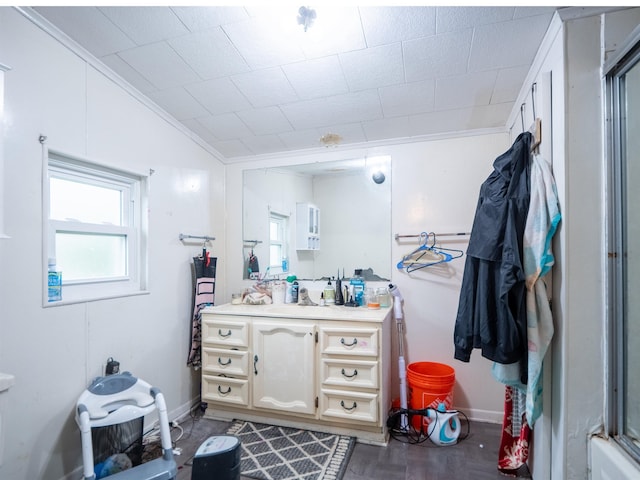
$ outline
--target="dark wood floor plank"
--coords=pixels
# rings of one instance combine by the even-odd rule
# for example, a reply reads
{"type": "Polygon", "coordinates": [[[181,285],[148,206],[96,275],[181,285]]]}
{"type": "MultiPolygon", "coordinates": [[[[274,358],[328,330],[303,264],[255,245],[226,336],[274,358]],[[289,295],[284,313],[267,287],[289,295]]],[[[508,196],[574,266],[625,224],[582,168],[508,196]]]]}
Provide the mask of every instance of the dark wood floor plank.
{"type": "MultiPolygon", "coordinates": [[[[364,444],[356,444],[346,471],[343,480],[449,480],[473,478],[475,480],[504,480],[504,476],[497,471],[497,459],[501,425],[478,422],[470,422],[471,432],[467,438],[456,445],[439,447],[435,445],[429,440],[419,444],[407,444],[391,438],[386,448],[364,444]]],[[[175,458],[179,467],[177,480],[191,480],[191,460],[199,446],[210,436],[223,434],[230,425],[230,422],[221,422],[195,416],[184,419],[181,424],[183,431],[181,438],[179,428],[172,429],[172,438],[176,441],[174,447],[180,448],[183,453],[175,458]]],[[[466,431],[466,423],[462,431],[466,431]]]]}

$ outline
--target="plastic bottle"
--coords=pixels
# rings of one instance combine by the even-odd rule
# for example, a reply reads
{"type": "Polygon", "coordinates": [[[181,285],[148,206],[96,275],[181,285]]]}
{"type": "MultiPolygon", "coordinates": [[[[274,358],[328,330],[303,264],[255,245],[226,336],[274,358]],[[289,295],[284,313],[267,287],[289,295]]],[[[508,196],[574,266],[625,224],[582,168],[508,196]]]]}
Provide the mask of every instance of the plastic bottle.
{"type": "Polygon", "coordinates": [[[281,264],[282,266],[282,271],[283,273],[287,273],[289,269],[289,265],[288,258],[283,256],[281,264]]]}
{"type": "Polygon", "coordinates": [[[294,281],[292,287],[292,303],[296,304],[298,303],[299,295],[299,285],[297,281],[294,281]]]}
{"type": "Polygon", "coordinates": [[[294,275],[289,275],[286,280],[287,281],[285,293],[285,303],[293,303],[297,303],[297,282],[295,282],[297,277],[294,275]],[[296,297],[295,302],[293,298],[294,288],[294,281],[296,286],[296,297]]]}
{"type": "Polygon", "coordinates": [[[62,272],[56,270],[56,262],[54,258],[50,258],[48,261],[48,302],[62,301],[62,272]]]}
{"type": "Polygon", "coordinates": [[[362,277],[362,269],[356,269],[353,276],[350,280],[350,284],[353,288],[353,296],[355,303],[359,306],[364,306],[364,295],[365,283],[362,277]]]}
{"type": "Polygon", "coordinates": [[[331,305],[335,304],[335,291],[331,282],[331,280],[329,280],[323,292],[324,294],[324,298],[326,306],[327,305],[331,305]]]}

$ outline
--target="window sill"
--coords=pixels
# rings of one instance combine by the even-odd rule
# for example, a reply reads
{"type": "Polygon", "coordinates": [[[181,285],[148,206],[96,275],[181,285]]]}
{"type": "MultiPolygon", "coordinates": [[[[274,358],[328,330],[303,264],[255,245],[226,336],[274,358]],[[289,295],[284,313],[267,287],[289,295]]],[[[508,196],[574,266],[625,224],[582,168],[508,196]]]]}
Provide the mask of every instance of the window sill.
{"type": "Polygon", "coordinates": [[[135,296],[147,295],[151,292],[147,290],[143,290],[141,291],[137,291],[118,293],[108,294],[100,296],[89,296],[80,298],[76,298],[67,300],[64,299],[59,301],[51,302],[46,302],[42,304],[43,308],[57,307],[61,306],[105,300],[135,296]]]}

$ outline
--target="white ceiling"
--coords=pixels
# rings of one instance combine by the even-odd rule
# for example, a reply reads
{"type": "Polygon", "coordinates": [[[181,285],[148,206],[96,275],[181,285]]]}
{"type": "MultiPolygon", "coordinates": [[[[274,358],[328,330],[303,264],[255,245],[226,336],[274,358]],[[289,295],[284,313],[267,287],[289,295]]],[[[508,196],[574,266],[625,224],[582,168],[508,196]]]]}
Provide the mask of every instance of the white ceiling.
{"type": "Polygon", "coordinates": [[[248,156],[322,147],[321,136],[339,134],[341,145],[391,141],[395,139],[503,127],[556,8],[552,7],[315,7],[317,18],[307,31],[297,23],[298,7],[35,7],[39,13],[219,152],[224,162],[238,161],[248,156]]]}

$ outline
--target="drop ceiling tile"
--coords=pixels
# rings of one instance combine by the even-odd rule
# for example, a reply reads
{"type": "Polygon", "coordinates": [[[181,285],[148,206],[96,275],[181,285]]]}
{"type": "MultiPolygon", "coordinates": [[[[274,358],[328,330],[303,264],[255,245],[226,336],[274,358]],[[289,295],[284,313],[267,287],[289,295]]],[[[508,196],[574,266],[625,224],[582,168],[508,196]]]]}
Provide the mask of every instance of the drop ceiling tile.
{"type": "Polygon", "coordinates": [[[330,129],[321,129],[322,135],[329,133],[339,134],[342,137],[341,144],[366,142],[366,137],[361,123],[348,123],[332,125],[330,129]]]}
{"type": "Polygon", "coordinates": [[[356,91],[401,83],[405,80],[402,53],[402,48],[400,43],[385,45],[347,53],[339,54],[339,58],[346,78],[351,91],[356,91]]]}
{"type": "Polygon", "coordinates": [[[358,9],[354,7],[338,7],[325,4],[314,8],[318,16],[312,25],[305,33],[301,26],[297,26],[296,39],[307,59],[317,58],[355,50],[360,50],[367,47],[363,33],[358,9]]]}
{"type": "Polygon", "coordinates": [[[301,99],[308,99],[345,93],[349,90],[339,61],[336,55],[326,57],[282,66],[282,68],[287,78],[301,99]]]}
{"type": "Polygon", "coordinates": [[[215,143],[219,140],[211,131],[205,128],[202,123],[195,118],[189,118],[191,119],[186,119],[181,122],[184,125],[198,136],[207,142],[213,145],[215,143]]]}
{"type": "Polygon", "coordinates": [[[177,16],[169,9],[165,7],[98,7],[102,12],[130,38],[138,45],[142,45],[167,39],[176,36],[188,33],[187,29],[177,16]]]}
{"type": "Polygon", "coordinates": [[[185,60],[202,79],[211,79],[249,71],[249,67],[219,26],[209,30],[179,37],[168,41],[169,45],[185,60]]]}
{"type": "Polygon", "coordinates": [[[243,137],[241,140],[244,145],[253,153],[257,155],[262,154],[278,152],[283,150],[285,146],[281,139],[276,135],[261,135],[259,136],[255,136],[243,137]]]}
{"type": "Polygon", "coordinates": [[[430,36],[436,33],[436,8],[423,6],[405,7],[360,7],[360,13],[368,47],[397,42],[423,37],[430,36]]]}
{"type": "Polygon", "coordinates": [[[124,51],[117,53],[121,58],[150,82],[159,89],[164,89],[200,80],[197,75],[186,63],[167,43],[162,42],[147,45],[124,51]]]}
{"type": "Polygon", "coordinates": [[[542,15],[502,23],[483,26],[476,28],[469,61],[469,71],[473,72],[495,68],[504,68],[531,64],[543,37],[549,25],[550,16],[542,15]]]}
{"type": "Polygon", "coordinates": [[[472,28],[458,32],[432,36],[403,42],[404,65],[406,81],[410,82],[432,78],[466,73],[472,43],[473,33],[472,28]]]}
{"type": "Polygon", "coordinates": [[[381,140],[393,138],[400,138],[409,136],[409,123],[407,115],[402,117],[384,118],[379,120],[367,121],[362,124],[367,140],[370,141],[381,140]]]}
{"type": "Polygon", "coordinates": [[[258,107],[268,106],[291,102],[298,100],[298,96],[284,74],[281,68],[277,67],[273,67],[254,71],[236,75],[232,77],[233,82],[237,87],[245,96],[253,106],[258,107]]]}
{"type": "Polygon", "coordinates": [[[264,135],[281,133],[291,131],[292,127],[279,108],[274,106],[255,109],[237,112],[237,114],[240,118],[250,129],[254,135],[264,135]]]}
{"type": "Polygon", "coordinates": [[[435,96],[436,94],[435,109],[438,111],[456,109],[478,105],[489,105],[496,80],[497,74],[496,70],[465,75],[450,77],[436,79],[436,83],[435,96]]]}
{"type": "Polygon", "coordinates": [[[148,93],[157,89],[152,83],[141,75],[138,71],[133,68],[121,58],[114,54],[102,57],[100,60],[112,70],[134,87],[143,93],[148,93]]]}
{"type": "Polygon", "coordinates": [[[248,128],[235,113],[228,113],[224,114],[206,117],[197,119],[204,127],[216,137],[221,140],[227,140],[238,139],[242,137],[247,137],[252,135],[251,131],[248,128]]]}
{"type": "Polygon", "coordinates": [[[252,18],[245,21],[224,25],[223,29],[250,67],[255,69],[269,67],[304,60],[304,55],[298,43],[295,39],[295,34],[289,29],[281,29],[278,23],[260,18],[252,18]]]}
{"type": "Polygon", "coordinates": [[[247,109],[251,107],[247,100],[228,77],[186,85],[185,87],[188,92],[209,111],[214,115],[247,109]]]}
{"type": "Polygon", "coordinates": [[[413,115],[409,117],[409,132],[411,136],[464,132],[470,130],[497,127],[503,127],[510,113],[512,105],[511,103],[489,105],[427,113],[418,115],[413,115]]]}
{"type": "Polygon", "coordinates": [[[512,19],[514,12],[514,7],[467,7],[463,8],[462,7],[438,7],[437,16],[436,30],[438,34],[448,32],[458,31],[477,26],[507,21],[512,19]]]}
{"type": "Polygon", "coordinates": [[[306,129],[334,125],[337,119],[346,123],[358,122],[382,118],[382,112],[377,91],[373,90],[351,93],[316,99],[301,101],[281,106],[282,111],[296,129],[306,129]]]}
{"type": "Polygon", "coordinates": [[[225,24],[245,20],[249,18],[245,9],[241,7],[223,6],[217,6],[213,7],[207,6],[200,7],[191,6],[187,7],[170,7],[173,11],[190,31],[194,32],[211,28],[225,24]]]}
{"type": "Polygon", "coordinates": [[[539,7],[526,7],[522,6],[520,7],[516,6],[513,18],[516,19],[533,16],[540,15],[548,15],[549,23],[554,12],[556,11],[556,7],[543,6],[539,7]]]}
{"type": "Polygon", "coordinates": [[[279,137],[289,150],[294,150],[312,148],[321,146],[320,139],[321,135],[317,129],[307,129],[305,130],[295,130],[278,134],[279,137]]]}
{"type": "Polygon", "coordinates": [[[100,57],[114,53],[118,51],[134,47],[135,43],[116,26],[99,10],[95,7],[35,7],[36,11],[44,16],[96,57],[100,57]]]}
{"type": "Polygon", "coordinates": [[[220,141],[213,143],[213,147],[224,156],[228,158],[244,156],[248,156],[252,154],[252,153],[241,141],[237,140],[230,140],[226,141],[220,141]]]}
{"type": "Polygon", "coordinates": [[[181,121],[186,119],[206,116],[210,113],[199,103],[182,87],[176,87],[168,89],[148,93],[149,98],[177,119],[181,121]]]}
{"type": "Polygon", "coordinates": [[[491,104],[495,103],[514,102],[518,95],[529,70],[529,66],[519,66],[521,67],[516,67],[498,70],[495,87],[491,100],[491,104]]]}
{"type": "Polygon", "coordinates": [[[433,110],[435,98],[435,79],[424,80],[424,81],[408,83],[379,88],[379,92],[382,109],[385,117],[397,116],[415,114],[433,110]]]}

